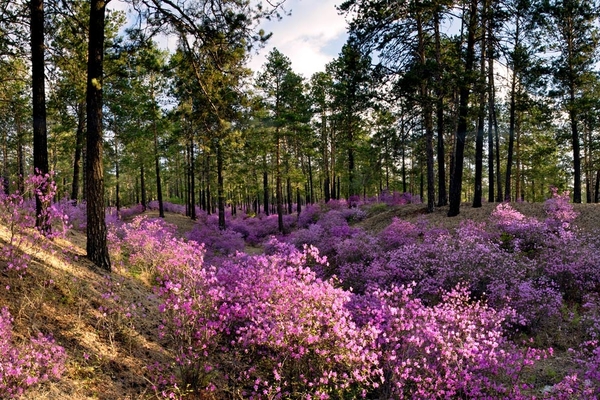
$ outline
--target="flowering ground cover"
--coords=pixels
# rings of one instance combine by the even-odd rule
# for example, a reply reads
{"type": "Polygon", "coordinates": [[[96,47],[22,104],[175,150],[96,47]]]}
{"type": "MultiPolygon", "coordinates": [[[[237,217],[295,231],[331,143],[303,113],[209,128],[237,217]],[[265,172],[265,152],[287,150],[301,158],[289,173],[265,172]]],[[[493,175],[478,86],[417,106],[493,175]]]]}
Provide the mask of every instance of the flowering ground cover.
{"type": "MultiPolygon", "coordinates": [[[[566,195],[554,191],[544,205],[530,206],[535,212],[525,213],[526,204],[487,205],[471,217],[443,225],[422,212],[413,196],[388,195],[389,199],[341,201],[304,207],[302,214],[285,217],[291,233],[277,236],[271,216],[228,215],[228,231],[219,231],[215,216],[200,213],[196,223],[170,213],[166,220],[155,218],[155,213],[132,207],[120,213],[108,210],[110,248],[114,271],[110,276],[90,269],[76,244],[81,227],[57,229],[54,242],[35,234],[27,206],[9,215],[2,225],[17,227],[4,233],[2,246],[9,249],[10,237],[17,238],[11,252],[2,253],[3,280],[0,298],[3,306],[0,324],[2,331],[0,397],[53,398],[272,398],[569,399],[592,399],[600,396],[600,357],[599,236],[578,222],[585,211],[595,215],[595,205],[573,208],[566,195]],[[17,254],[28,254],[18,268],[14,267],[17,254]]],[[[82,207],[63,202],[54,205],[56,227],[85,220],[82,207]]],[[[14,196],[3,200],[4,208],[27,200],[14,196]]]]}

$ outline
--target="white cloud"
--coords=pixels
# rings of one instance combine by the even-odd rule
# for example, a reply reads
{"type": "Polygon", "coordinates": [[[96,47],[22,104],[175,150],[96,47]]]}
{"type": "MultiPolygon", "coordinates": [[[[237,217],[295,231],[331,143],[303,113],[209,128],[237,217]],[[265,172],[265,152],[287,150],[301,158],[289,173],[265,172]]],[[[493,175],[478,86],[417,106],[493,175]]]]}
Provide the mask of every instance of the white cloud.
{"type": "MultiPolygon", "coordinates": [[[[265,21],[260,27],[268,33],[273,33],[265,48],[261,49],[258,54],[253,54],[249,66],[255,71],[260,71],[265,63],[267,54],[275,47],[291,60],[293,70],[307,78],[316,72],[324,70],[327,63],[336,58],[347,38],[345,16],[339,15],[335,5],[342,0],[287,0],[284,5],[286,11],[291,11],[291,16],[285,16],[280,20],[265,21]]],[[[112,0],[109,4],[110,9],[124,11],[130,21],[134,16],[128,3],[122,0],[112,0]]],[[[176,47],[176,38],[162,36],[155,38],[159,43],[159,47],[173,51],[176,47]]]]}
{"type": "Polygon", "coordinates": [[[309,78],[313,73],[324,70],[325,64],[337,57],[346,38],[346,22],[343,16],[338,14],[335,5],[340,0],[288,0],[285,4],[286,9],[292,11],[292,16],[285,16],[279,21],[269,21],[263,24],[262,28],[267,32],[273,32],[273,35],[265,48],[260,51],[258,55],[253,55],[250,66],[255,71],[261,70],[265,62],[266,55],[275,47],[290,59],[292,63],[292,70],[309,78]]]}

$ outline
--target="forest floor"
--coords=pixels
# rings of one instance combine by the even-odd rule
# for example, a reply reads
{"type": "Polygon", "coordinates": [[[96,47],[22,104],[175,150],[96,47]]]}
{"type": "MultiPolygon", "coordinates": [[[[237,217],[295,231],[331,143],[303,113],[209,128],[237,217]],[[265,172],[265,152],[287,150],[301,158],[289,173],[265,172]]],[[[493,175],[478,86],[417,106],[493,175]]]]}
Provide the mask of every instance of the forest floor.
{"type": "MultiPolygon", "coordinates": [[[[32,259],[25,275],[21,279],[12,274],[0,273],[0,306],[8,307],[14,319],[14,341],[22,341],[40,332],[53,335],[57,343],[65,348],[68,358],[65,375],[59,382],[47,383],[26,393],[25,398],[34,400],[51,399],[145,399],[155,397],[147,367],[155,362],[167,360],[169,356],[157,335],[160,318],[150,282],[151,277],[132,274],[115,264],[111,275],[94,267],[85,257],[85,234],[71,230],[66,239],[57,239],[46,249],[28,248],[32,259]],[[126,304],[138,303],[138,316],[125,322],[114,314],[104,315],[99,309],[104,295],[109,289],[126,304]]],[[[368,230],[380,231],[396,217],[415,222],[424,217],[431,225],[453,228],[466,219],[483,222],[488,220],[496,204],[485,204],[482,208],[474,209],[464,204],[458,217],[446,218],[447,207],[438,208],[433,214],[426,215],[424,205],[409,205],[396,207],[371,215],[359,225],[368,230]]],[[[600,227],[600,204],[574,205],[579,215],[575,223],[583,230],[593,231],[600,227]]],[[[527,216],[544,219],[543,204],[515,203],[511,205],[527,216]]],[[[184,216],[166,213],[166,221],[176,225],[181,236],[192,229],[194,222],[184,216]]],[[[158,217],[158,212],[146,212],[149,217],[158,217]]]]}

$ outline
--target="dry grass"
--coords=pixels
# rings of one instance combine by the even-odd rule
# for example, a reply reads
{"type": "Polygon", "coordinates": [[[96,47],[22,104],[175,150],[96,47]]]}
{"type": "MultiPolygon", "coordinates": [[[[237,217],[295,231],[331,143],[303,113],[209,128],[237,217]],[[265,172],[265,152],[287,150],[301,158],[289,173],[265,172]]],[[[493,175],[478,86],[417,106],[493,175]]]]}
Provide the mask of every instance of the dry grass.
{"type": "Polygon", "coordinates": [[[146,316],[136,318],[133,330],[122,330],[115,327],[115,339],[111,341],[111,333],[101,323],[98,308],[102,303],[102,295],[106,290],[106,273],[97,269],[83,257],[86,253],[80,245],[86,241],[83,234],[69,233],[69,242],[57,240],[51,247],[51,251],[38,250],[23,279],[10,275],[0,275],[0,305],[8,307],[15,320],[14,329],[16,340],[23,340],[39,332],[52,334],[58,343],[66,349],[68,356],[67,370],[61,382],[48,384],[27,393],[27,399],[135,399],[148,398],[152,393],[146,378],[145,367],[157,360],[164,360],[166,355],[157,338],[157,329],[159,318],[156,305],[151,297],[152,290],[139,280],[116,268],[112,276],[124,280],[119,293],[126,302],[142,303],[146,316]],[[59,256],[65,250],[69,257],[59,256]]]}

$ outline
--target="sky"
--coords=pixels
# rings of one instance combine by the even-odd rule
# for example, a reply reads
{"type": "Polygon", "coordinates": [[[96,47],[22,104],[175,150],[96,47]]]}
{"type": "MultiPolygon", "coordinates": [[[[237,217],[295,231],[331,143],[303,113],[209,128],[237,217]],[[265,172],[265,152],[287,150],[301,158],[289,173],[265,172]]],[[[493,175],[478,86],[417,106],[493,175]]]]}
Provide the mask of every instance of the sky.
{"type": "Polygon", "coordinates": [[[266,60],[266,55],[275,47],[292,61],[292,70],[308,78],[315,72],[324,71],[326,64],[338,56],[347,38],[347,25],[343,15],[339,15],[335,7],[341,0],[287,0],[284,5],[287,12],[291,10],[291,15],[285,16],[281,20],[267,21],[261,26],[267,33],[272,31],[273,35],[258,55],[253,55],[249,66],[255,71],[261,70],[266,60]]]}
{"type": "MultiPolygon", "coordinates": [[[[256,71],[261,71],[266,60],[266,55],[275,47],[291,60],[293,71],[309,79],[314,72],[324,71],[326,64],[338,56],[347,38],[346,29],[347,25],[343,16],[338,14],[336,7],[342,0],[286,0],[284,4],[285,11],[291,11],[291,15],[286,15],[280,20],[265,21],[261,26],[267,33],[272,32],[272,36],[264,48],[252,56],[249,67],[256,71]]],[[[109,8],[126,11],[128,7],[125,2],[115,0],[109,3],[109,8]]],[[[175,45],[169,40],[163,38],[159,40],[159,44],[172,50],[175,45]]]]}

